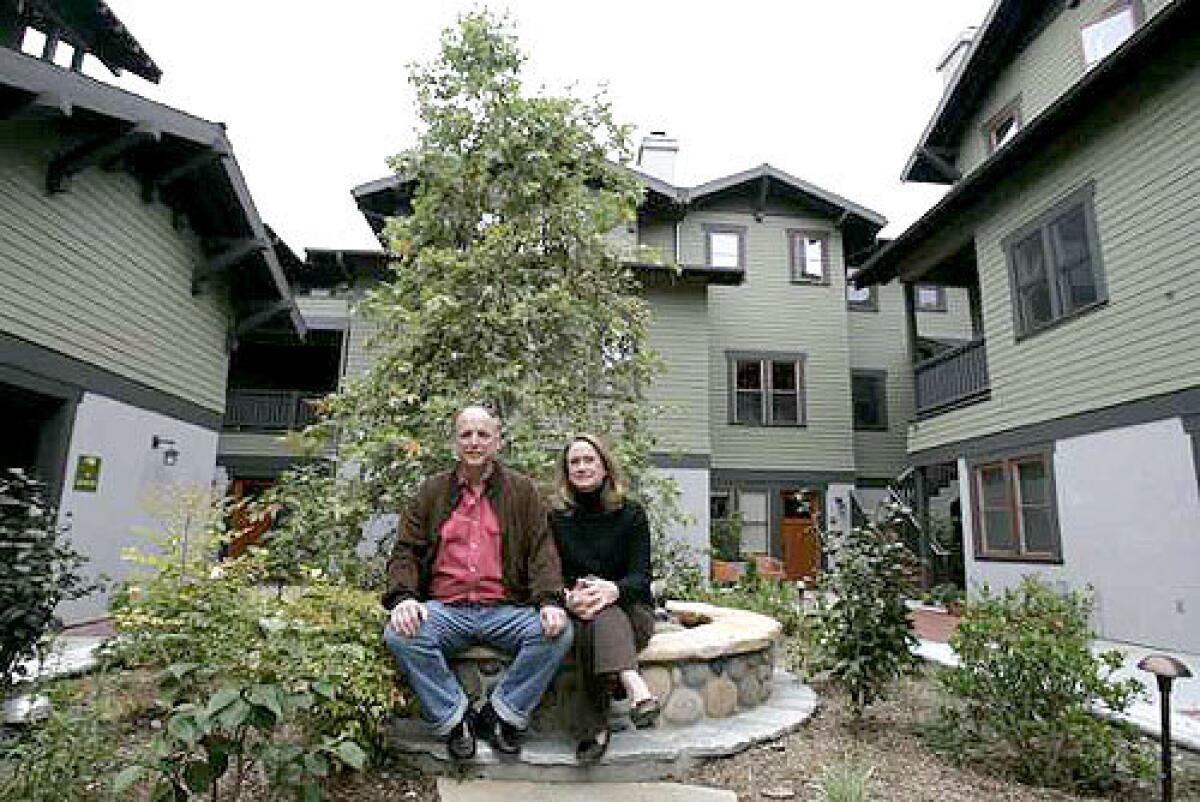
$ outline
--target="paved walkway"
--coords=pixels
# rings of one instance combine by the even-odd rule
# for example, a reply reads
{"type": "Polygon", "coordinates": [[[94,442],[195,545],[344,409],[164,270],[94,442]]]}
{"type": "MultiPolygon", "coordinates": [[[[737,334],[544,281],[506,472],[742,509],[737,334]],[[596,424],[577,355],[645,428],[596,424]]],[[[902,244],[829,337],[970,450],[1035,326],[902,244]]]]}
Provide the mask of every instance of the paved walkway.
{"type": "Polygon", "coordinates": [[[598,793],[595,783],[556,783],[514,782],[490,780],[463,780],[441,777],[437,781],[437,789],[441,802],[504,802],[508,800],[524,802],[593,802],[598,796],[630,802],[737,802],[737,794],[732,791],[672,783],[607,783],[602,794],[598,793]]]}
{"type": "MultiPolygon", "coordinates": [[[[1137,663],[1146,655],[1163,651],[1130,644],[1097,640],[1092,649],[1097,652],[1115,649],[1124,654],[1124,665],[1115,675],[1121,679],[1132,677],[1140,681],[1145,688],[1145,695],[1122,717],[1140,730],[1156,738],[1161,737],[1161,723],[1160,702],[1156,679],[1148,673],[1137,668],[1137,663]]],[[[1200,752],[1200,655],[1173,652],[1169,654],[1185,663],[1193,674],[1193,678],[1175,681],[1171,693],[1171,735],[1174,743],[1190,750],[1200,752]]],[[[958,657],[946,642],[957,626],[959,618],[931,609],[917,607],[912,612],[914,626],[921,641],[916,653],[925,659],[945,665],[957,665],[958,657]]]]}

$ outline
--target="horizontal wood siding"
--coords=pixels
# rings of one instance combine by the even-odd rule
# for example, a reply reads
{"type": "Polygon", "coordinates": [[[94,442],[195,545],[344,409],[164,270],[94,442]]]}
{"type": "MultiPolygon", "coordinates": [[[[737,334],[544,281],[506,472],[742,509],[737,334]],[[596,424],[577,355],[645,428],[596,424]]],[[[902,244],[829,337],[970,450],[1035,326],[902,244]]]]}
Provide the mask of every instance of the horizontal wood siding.
{"type": "Polygon", "coordinates": [[[937,339],[969,341],[972,337],[968,290],[958,287],[945,287],[946,307],[945,312],[917,311],[917,328],[919,336],[937,339]]]}
{"type": "Polygon", "coordinates": [[[640,227],[637,234],[638,244],[644,247],[654,249],[661,260],[668,263],[675,261],[675,228],[673,223],[657,223],[640,227]]]}
{"type": "Polygon", "coordinates": [[[651,386],[649,396],[652,402],[664,406],[664,413],[656,420],[653,430],[659,441],[658,450],[688,454],[711,454],[709,424],[709,366],[707,297],[705,287],[656,288],[645,291],[652,313],[648,341],[666,364],[666,369],[651,386]]]}
{"type": "Polygon", "coordinates": [[[0,121],[0,268],[0,330],[215,411],[223,412],[228,362],[225,344],[230,320],[226,300],[209,286],[198,296],[191,295],[192,274],[203,258],[195,238],[172,227],[170,210],[162,203],[144,204],[137,181],[124,172],[90,168],[72,178],[67,192],[50,195],[44,190],[48,158],[60,144],[51,125],[33,121],[0,121]]]}
{"type": "Polygon", "coordinates": [[[914,389],[905,316],[903,290],[897,282],[878,287],[878,310],[873,312],[852,310],[848,313],[850,341],[850,368],[886,371],[888,431],[854,431],[853,438],[856,475],[866,478],[890,478],[898,474],[906,462],[907,427],[914,414],[914,389]]]}
{"type": "Polygon", "coordinates": [[[910,439],[910,449],[916,450],[1200,385],[1200,284],[1196,280],[1196,255],[1200,250],[1200,64],[1191,63],[1182,78],[1138,103],[1111,104],[1119,109],[1133,109],[1137,115],[1121,117],[1109,106],[1081,123],[1088,138],[1071,138],[993,192],[992,214],[977,230],[976,240],[992,399],[921,422],[910,439]],[[1094,200],[1103,269],[1108,289],[1108,305],[1017,343],[1014,339],[1012,299],[1001,240],[1089,180],[1094,182],[1094,200]]]}
{"type": "Polygon", "coordinates": [[[773,470],[853,471],[854,455],[851,422],[848,328],[841,238],[827,219],[767,214],[760,223],[749,213],[698,211],[687,216],[681,226],[681,262],[701,264],[705,259],[704,224],[730,224],[746,226],[746,282],[741,286],[709,288],[710,348],[710,419],[715,467],[773,470]],[[753,427],[728,423],[728,394],[731,380],[726,360],[726,351],[800,352],[806,354],[805,375],[807,427],[753,427]],[[827,285],[800,285],[790,283],[786,231],[789,227],[830,232],[830,279],[827,285]]]}
{"type": "Polygon", "coordinates": [[[343,364],[343,380],[360,376],[367,372],[373,363],[370,347],[370,343],[378,329],[377,325],[366,318],[352,307],[344,346],[345,350],[343,364]]]}
{"type": "Polygon", "coordinates": [[[280,434],[256,432],[227,432],[221,432],[218,443],[218,457],[227,456],[299,457],[301,453],[289,446],[287,438],[280,434]]]}
{"type": "MultiPolygon", "coordinates": [[[[1080,31],[1083,25],[1103,15],[1112,5],[1111,0],[1082,0],[1077,8],[1066,8],[1032,41],[1023,49],[1001,73],[965,131],[960,146],[957,165],[965,175],[974,169],[989,156],[987,136],[984,126],[1007,104],[1019,95],[1022,124],[1028,123],[1074,84],[1086,71],[1080,31]]],[[[1141,0],[1147,19],[1162,10],[1171,0],[1141,0]]]]}
{"type": "Polygon", "coordinates": [[[296,302],[302,316],[307,323],[311,321],[327,324],[333,321],[348,321],[350,315],[348,299],[343,298],[302,295],[296,297],[296,302]]]}

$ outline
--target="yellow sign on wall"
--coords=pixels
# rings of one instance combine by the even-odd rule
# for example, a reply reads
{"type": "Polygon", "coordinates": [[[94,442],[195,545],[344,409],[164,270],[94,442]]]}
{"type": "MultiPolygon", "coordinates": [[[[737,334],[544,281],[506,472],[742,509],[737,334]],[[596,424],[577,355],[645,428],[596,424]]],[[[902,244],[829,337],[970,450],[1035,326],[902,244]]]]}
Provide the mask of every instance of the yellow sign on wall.
{"type": "Polygon", "coordinates": [[[74,491],[87,492],[97,492],[102,462],[101,457],[92,455],[81,455],[78,459],[73,487],[74,491]]]}

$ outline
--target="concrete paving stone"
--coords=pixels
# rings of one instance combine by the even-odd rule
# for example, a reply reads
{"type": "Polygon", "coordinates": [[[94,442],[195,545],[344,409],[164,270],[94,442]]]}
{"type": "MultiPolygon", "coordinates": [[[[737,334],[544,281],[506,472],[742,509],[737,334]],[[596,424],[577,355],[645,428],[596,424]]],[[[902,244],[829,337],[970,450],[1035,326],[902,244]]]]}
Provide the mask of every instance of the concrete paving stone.
{"type": "MultiPolygon", "coordinates": [[[[441,802],[504,802],[508,800],[523,802],[591,802],[597,797],[597,787],[592,783],[550,783],[485,780],[471,780],[461,781],[449,778],[438,778],[437,789],[441,802]]],[[[736,802],[737,794],[731,791],[672,783],[618,783],[607,784],[604,788],[604,795],[630,802],[736,802]]]]}

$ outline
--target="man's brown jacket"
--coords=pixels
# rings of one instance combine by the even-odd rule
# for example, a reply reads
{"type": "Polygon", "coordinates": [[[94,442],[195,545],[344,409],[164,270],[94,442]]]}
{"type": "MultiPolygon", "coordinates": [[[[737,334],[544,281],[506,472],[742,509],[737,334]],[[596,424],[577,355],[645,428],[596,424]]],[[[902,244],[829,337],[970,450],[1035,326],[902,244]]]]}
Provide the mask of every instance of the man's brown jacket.
{"type": "MultiPolygon", "coordinates": [[[[507,602],[522,605],[559,604],[563,584],[559,557],[548,527],[547,513],[537,489],[528,477],[495,462],[494,469],[486,484],[485,492],[500,522],[502,582],[507,602]]],[[[440,529],[458,503],[459,487],[454,471],[448,471],[424,480],[415,500],[402,514],[394,547],[387,565],[388,587],[382,598],[383,605],[389,610],[406,598],[428,599],[432,569],[438,546],[440,529]]]]}

